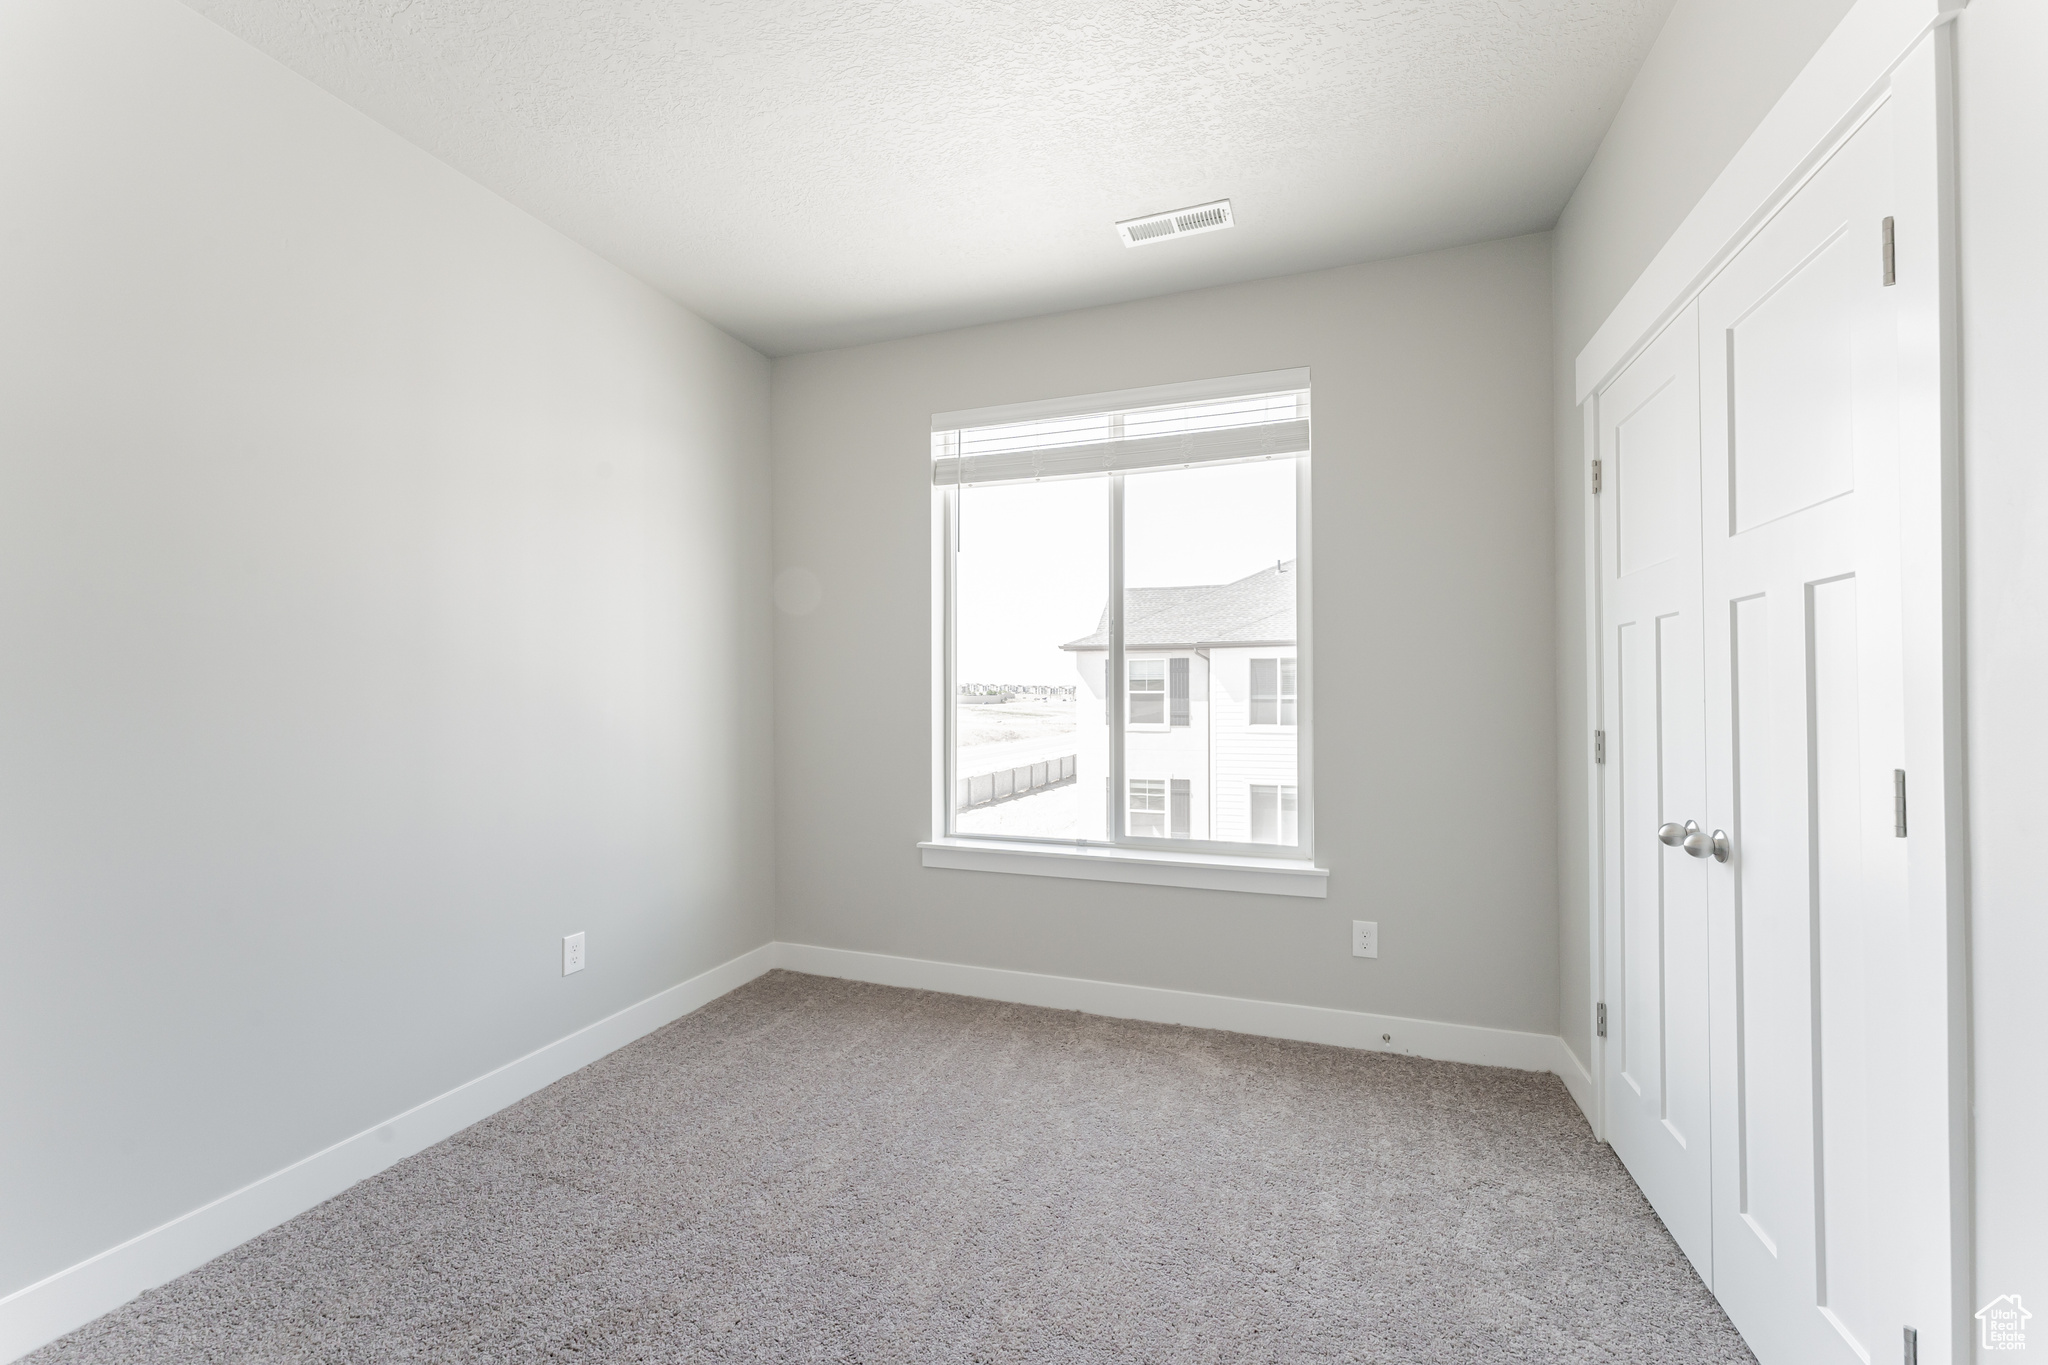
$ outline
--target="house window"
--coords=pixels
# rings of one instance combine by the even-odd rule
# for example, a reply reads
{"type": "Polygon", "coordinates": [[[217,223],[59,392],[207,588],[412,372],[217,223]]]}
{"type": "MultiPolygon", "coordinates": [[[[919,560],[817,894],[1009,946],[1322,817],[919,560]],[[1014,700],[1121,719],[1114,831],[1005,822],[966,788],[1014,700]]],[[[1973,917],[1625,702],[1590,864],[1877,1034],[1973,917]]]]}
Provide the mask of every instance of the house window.
{"type": "Polygon", "coordinates": [[[1291,785],[1255,785],[1250,786],[1250,818],[1251,842],[1258,843],[1292,844],[1298,842],[1298,787],[1291,785]]]}
{"type": "Polygon", "coordinates": [[[1291,726],[1297,723],[1296,659],[1288,658],[1250,660],[1250,723],[1256,725],[1274,725],[1291,726]]]}
{"type": "Polygon", "coordinates": [[[1129,810],[1129,827],[1133,836],[1160,838],[1167,837],[1167,781],[1158,779],[1134,779],[1130,781],[1129,810]]]}
{"type": "Polygon", "coordinates": [[[933,486],[944,617],[935,630],[943,745],[936,763],[941,836],[1184,847],[1194,851],[1311,857],[1299,761],[1308,718],[1307,566],[1301,543],[1309,495],[1309,399],[1305,371],[1281,373],[935,417],[933,486]]]}
{"type": "Polygon", "coordinates": [[[1134,659],[1129,661],[1129,689],[1128,718],[1131,725],[1164,725],[1167,719],[1166,702],[1167,659],[1134,659]]]}
{"type": "Polygon", "coordinates": [[[1187,839],[1190,833],[1192,782],[1188,779],[1133,779],[1129,785],[1129,830],[1136,837],[1187,839]]]}

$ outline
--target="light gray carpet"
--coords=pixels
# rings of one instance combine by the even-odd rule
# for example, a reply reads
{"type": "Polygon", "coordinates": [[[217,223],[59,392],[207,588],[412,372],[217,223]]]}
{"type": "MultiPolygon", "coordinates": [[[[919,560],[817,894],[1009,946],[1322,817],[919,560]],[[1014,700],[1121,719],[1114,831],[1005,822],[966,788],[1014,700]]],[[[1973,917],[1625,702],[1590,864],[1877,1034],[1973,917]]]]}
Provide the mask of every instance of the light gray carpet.
{"type": "Polygon", "coordinates": [[[1596,1143],[1557,1078],[1007,1005],[774,972],[32,1355],[35,1365],[69,1362],[822,1362],[1746,1362],[1752,1358],[1609,1150],[1596,1143]]]}

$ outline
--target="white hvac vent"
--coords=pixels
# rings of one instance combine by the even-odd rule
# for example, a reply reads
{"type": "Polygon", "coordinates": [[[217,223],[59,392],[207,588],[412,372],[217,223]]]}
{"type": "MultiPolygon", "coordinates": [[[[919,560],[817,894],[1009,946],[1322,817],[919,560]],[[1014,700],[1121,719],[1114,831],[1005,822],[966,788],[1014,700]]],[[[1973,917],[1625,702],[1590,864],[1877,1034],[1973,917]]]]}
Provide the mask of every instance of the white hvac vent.
{"type": "Polygon", "coordinates": [[[1148,245],[1178,237],[1225,229],[1234,225],[1230,201],[1226,199],[1124,221],[1116,224],[1119,236],[1127,247],[1148,245]]]}

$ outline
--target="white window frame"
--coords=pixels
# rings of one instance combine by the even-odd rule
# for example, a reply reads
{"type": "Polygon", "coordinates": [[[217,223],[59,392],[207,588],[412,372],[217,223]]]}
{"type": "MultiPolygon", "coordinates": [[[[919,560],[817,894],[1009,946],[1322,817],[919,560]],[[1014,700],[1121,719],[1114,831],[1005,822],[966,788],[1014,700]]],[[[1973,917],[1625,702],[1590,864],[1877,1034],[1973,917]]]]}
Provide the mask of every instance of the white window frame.
{"type": "MultiPolygon", "coordinates": [[[[1130,791],[1122,739],[1130,678],[1122,633],[1124,472],[1082,474],[1109,480],[1109,630],[1104,697],[1110,731],[1108,789],[1121,797],[1113,805],[1118,827],[1104,840],[959,834],[953,808],[957,679],[954,666],[956,549],[960,486],[936,484],[932,488],[933,756],[933,838],[920,844],[925,866],[1325,897],[1328,871],[1314,865],[1313,606],[1310,506],[1312,456],[1290,455],[1296,470],[1296,725],[1287,727],[1295,736],[1298,843],[1293,846],[1133,836],[1128,832],[1130,791]]],[[[935,430],[1121,409],[1310,386],[1308,372],[1301,370],[1095,395],[934,417],[935,430]]],[[[1171,729],[1170,695],[1165,725],[1140,727],[1142,732],[1171,729]]]]}

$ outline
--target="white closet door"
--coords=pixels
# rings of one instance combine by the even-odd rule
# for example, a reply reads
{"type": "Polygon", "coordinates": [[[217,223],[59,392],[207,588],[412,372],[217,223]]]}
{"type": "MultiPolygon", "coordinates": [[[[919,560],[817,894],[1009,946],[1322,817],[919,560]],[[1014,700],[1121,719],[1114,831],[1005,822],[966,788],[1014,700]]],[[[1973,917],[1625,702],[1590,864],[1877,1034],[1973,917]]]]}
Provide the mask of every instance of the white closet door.
{"type": "Polygon", "coordinates": [[[1609,1140],[1701,1276],[1712,1283],[1707,860],[1659,840],[1659,827],[1705,821],[1700,530],[1699,366],[1696,316],[1689,309],[1603,393],[1598,408],[1605,725],[1605,970],[1608,1029],[1603,1059],[1609,1140]]]}
{"type": "Polygon", "coordinates": [[[1904,961],[1905,842],[1894,835],[1894,769],[1904,765],[1897,491],[1897,316],[1885,278],[1882,226],[1892,204],[1892,116],[1882,106],[1734,259],[1701,297],[1708,823],[1730,833],[1732,859],[1709,870],[1714,970],[1714,1289],[1764,1365],[1858,1365],[1899,1359],[1901,1325],[1892,1265],[1904,1228],[1896,1187],[1927,1156],[1887,1151],[1887,1112],[1916,1099],[1900,1069],[1895,1004],[1933,965],[1904,961]]]}

